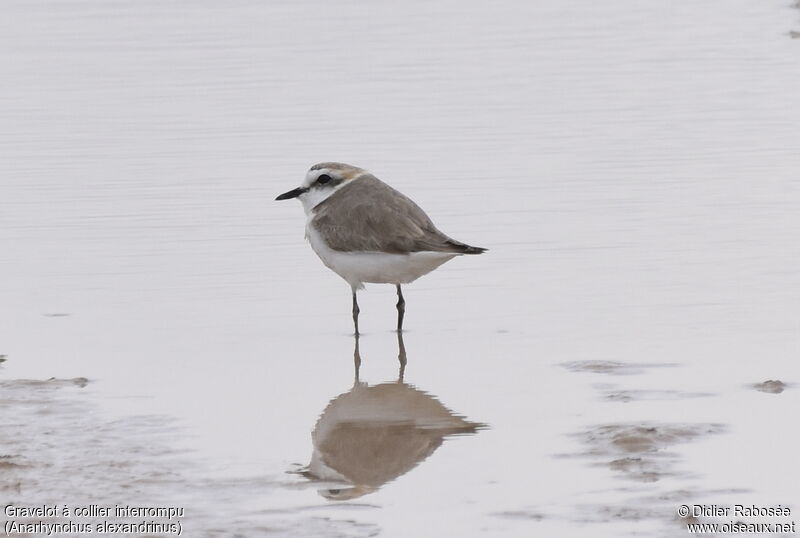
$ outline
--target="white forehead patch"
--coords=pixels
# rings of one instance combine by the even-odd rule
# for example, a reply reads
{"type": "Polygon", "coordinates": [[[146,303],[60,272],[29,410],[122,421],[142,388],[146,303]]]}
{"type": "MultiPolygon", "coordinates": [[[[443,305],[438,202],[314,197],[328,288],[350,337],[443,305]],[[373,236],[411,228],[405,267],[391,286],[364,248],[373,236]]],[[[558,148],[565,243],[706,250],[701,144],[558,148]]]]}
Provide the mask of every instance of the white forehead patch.
{"type": "Polygon", "coordinates": [[[304,182],[302,186],[304,187],[308,187],[316,181],[319,176],[326,174],[338,177],[338,175],[334,174],[332,170],[327,168],[317,169],[309,170],[307,174],[304,182]]]}
{"type": "MultiPolygon", "coordinates": [[[[326,199],[340,189],[348,184],[348,181],[343,181],[335,185],[325,185],[324,188],[311,188],[298,197],[304,208],[306,215],[310,215],[314,207],[326,199]]],[[[310,170],[307,174],[303,187],[308,189],[316,180],[320,175],[327,174],[337,178],[340,177],[340,173],[332,169],[321,169],[317,170],[310,170]]]]}

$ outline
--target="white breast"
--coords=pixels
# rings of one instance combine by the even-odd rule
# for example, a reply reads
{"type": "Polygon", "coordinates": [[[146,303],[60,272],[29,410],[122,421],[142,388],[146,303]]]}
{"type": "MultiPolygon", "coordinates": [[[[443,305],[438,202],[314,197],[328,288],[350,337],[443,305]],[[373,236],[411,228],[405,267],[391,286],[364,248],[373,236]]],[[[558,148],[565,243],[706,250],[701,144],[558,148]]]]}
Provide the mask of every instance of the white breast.
{"type": "Polygon", "coordinates": [[[367,251],[345,252],[331,249],[314,228],[311,221],[314,215],[310,213],[306,226],[306,236],[315,252],[327,267],[331,269],[349,283],[353,289],[362,289],[364,283],[378,283],[407,284],[428,273],[457,255],[453,253],[429,252],[417,252],[406,254],[393,254],[367,251]]]}

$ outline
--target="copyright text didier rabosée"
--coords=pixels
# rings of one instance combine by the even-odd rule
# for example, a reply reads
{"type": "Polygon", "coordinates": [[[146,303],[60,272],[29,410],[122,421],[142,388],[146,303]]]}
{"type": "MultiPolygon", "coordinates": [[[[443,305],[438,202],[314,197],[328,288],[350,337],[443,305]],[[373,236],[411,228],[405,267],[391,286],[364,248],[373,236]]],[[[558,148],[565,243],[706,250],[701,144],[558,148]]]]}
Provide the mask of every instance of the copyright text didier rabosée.
{"type": "Polygon", "coordinates": [[[692,518],[696,521],[687,521],[686,525],[689,533],[719,533],[723,534],[770,533],[796,533],[796,522],[787,520],[791,515],[791,508],[783,505],[767,506],[746,505],[738,504],[730,505],[702,504],[684,505],[678,507],[678,515],[684,518],[692,518]],[[697,522],[696,518],[738,518],[723,522],[697,522]],[[769,521],[764,520],[769,517],[769,521]]]}

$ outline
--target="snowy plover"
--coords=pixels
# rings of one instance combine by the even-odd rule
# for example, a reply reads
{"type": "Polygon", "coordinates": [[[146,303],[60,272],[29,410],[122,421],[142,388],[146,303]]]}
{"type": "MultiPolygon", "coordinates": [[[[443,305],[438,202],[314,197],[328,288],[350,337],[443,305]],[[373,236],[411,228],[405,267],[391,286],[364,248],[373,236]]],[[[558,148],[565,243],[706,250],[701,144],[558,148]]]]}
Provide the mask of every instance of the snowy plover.
{"type": "Polygon", "coordinates": [[[326,162],[312,166],[301,186],[278,196],[276,200],[299,198],[307,216],[306,237],[323,263],[350,284],[352,291],[354,328],[357,336],[359,310],[356,293],[366,283],[386,283],[396,285],[398,298],[397,307],[398,313],[397,330],[402,331],[405,306],[401,285],[409,283],[430,272],[454,257],[463,254],[480,254],[487,249],[467,245],[449,237],[437,229],[422,209],[409,198],[378,179],[367,171],[344,163],[326,162]]]}

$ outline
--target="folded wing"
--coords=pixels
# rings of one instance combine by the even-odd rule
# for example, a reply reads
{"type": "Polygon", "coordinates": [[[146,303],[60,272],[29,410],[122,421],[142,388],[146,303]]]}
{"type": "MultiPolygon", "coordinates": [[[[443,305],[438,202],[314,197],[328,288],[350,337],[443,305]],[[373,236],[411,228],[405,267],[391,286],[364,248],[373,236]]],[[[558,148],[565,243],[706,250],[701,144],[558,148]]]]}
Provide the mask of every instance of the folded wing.
{"type": "Polygon", "coordinates": [[[449,237],[437,229],[422,209],[408,197],[371,175],[365,175],[355,179],[315,207],[312,224],[331,249],[342,251],[370,251],[400,254],[426,251],[459,254],[478,254],[486,249],[470,246],[449,237]]]}

